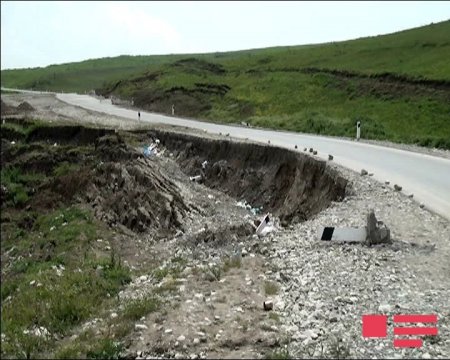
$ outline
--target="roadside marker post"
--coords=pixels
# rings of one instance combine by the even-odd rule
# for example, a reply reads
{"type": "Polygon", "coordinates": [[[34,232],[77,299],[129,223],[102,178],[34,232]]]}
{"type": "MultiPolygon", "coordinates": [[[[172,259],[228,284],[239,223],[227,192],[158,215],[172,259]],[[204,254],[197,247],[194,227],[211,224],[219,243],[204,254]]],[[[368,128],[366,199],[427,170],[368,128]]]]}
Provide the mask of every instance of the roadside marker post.
{"type": "Polygon", "coordinates": [[[361,123],[359,120],[357,123],[357,134],[356,136],[358,142],[360,138],[360,133],[361,123]]]}

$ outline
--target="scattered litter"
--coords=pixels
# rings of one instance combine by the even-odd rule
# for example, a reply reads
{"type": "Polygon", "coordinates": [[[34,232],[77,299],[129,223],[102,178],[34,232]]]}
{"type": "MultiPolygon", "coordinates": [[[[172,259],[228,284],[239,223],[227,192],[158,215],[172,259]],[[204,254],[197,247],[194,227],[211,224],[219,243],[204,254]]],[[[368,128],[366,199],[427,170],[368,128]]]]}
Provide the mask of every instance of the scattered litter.
{"type": "Polygon", "coordinates": [[[263,307],[265,311],[269,311],[273,309],[273,302],[272,300],[268,300],[263,302],[263,307]]]}
{"type": "Polygon", "coordinates": [[[236,203],[236,206],[250,210],[250,211],[253,215],[257,215],[261,213],[263,208],[262,206],[253,208],[253,207],[244,200],[236,203]]]}
{"type": "Polygon", "coordinates": [[[270,220],[268,212],[261,220],[260,223],[255,231],[257,235],[263,235],[262,232],[269,222],[270,220]]]}
{"type": "Polygon", "coordinates": [[[156,156],[154,155],[158,156],[162,153],[157,148],[159,143],[160,143],[159,139],[156,139],[155,142],[147,146],[144,146],[144,148],[143,153],[145,157],[156,156]]]}
{"type": "Polygon", "coordinates": [[[198,182],[201,181],[202,177],[201,175],[197,175],[195,176],[191,176],[190,179],[192,181],[198,182]]]}

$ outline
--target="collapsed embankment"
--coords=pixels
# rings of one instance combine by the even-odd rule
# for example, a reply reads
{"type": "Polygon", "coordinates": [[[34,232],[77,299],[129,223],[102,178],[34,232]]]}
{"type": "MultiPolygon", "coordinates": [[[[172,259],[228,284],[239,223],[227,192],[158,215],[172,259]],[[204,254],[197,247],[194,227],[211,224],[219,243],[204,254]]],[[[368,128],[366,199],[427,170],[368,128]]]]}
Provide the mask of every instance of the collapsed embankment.
{"type": "Polygon", "coordinates": [[[282,224],[303,221],[326,208],[333,201],[342,200],[345,195],[347,180],[340,176],[333,170],[327,166],[325,161],[321,161],[304,154],[277,147],[250,143],[225,140],[216,140],[171,132],[151,131],[149,136],[160,139],[162,145],[171,151],[182,169],[188,176],[196,176],[201,174],[203,183],[208,187],[220,190],[239,200],[245,200],[254,207],[262,208],[266,212],[271,212],[280,218],[282,224]],[[207,160],[206,167],[201,165],[207,160]]]}
{"type": "Polygon", "coordinates": [[[341,200],[345,195],[347,181],[330,168],[325,162],[304,154],[276,147],[253,143],[215,139],[164,131],[149,131],[115,133],[114,130],[96,129],[79,126],[37,126],[24,123],[24,130],[5,127],[2,131],[3,143],[2,159],[7,167],[16,167],[24,171],[44,172],[47,181],[39,186],[37,197],[40,203],[51,203],[56,200],[65,202],[64,197],[83,199],[93,206],[98,217],[110,225],[121,224],[133,231],[162,230],[173,231],[181,227],[183,214],[191,210],[185,204],[175,183],[157,167],[162,165],[144,156],[140,149],[127,143],[132,138],[145,143],[150,138],[160,140],[160,147],[167,149],[187,176],[201,175],[203,185],[223,192],[237,200],[244,200],[253,207],[272,214],[280,218],[282,225],[304,221],[328,207],[331,202],[341,200]],[[70,171],[61,176],[53,176],[62,163],[75,163],[74,171],[70,171]],[[4,143],[6,139],[19,141],[24,144],[14,146],[4,143]]]}

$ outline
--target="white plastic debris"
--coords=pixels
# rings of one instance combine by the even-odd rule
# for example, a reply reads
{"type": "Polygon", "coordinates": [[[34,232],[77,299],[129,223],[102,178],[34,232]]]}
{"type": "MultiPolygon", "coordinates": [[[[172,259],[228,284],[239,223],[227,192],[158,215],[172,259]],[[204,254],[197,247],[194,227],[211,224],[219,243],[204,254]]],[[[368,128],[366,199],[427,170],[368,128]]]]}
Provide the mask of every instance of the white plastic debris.
{"type": "Polygon", "coordinates": [[[199,182],[201,179],[202,178],[201,175],[196,175],[198,176],[192,176],[191,175],[190,180],[193,181],[199,182]]]}

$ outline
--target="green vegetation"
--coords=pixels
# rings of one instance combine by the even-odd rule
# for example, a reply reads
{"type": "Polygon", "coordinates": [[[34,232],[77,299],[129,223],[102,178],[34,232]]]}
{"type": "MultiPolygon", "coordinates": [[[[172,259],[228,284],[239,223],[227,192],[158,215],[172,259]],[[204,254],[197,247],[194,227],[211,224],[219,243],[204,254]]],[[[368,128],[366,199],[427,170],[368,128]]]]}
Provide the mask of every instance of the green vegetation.
{"type": "Polygon", "coordinates": [[[271,295],[275,295],[278,293],[279,289],[278,285],[275,283],[271,281],[265,281],[264,286],[265,294],[270,296],[271,295]]]}
{"type": "Polygon", "coordinates": [[[224,259],[222,267],[223,272],[225,273],[229,271],[230,269],[235,268],[241,268],[242,264],[242,258],[237,256],[231,256],[233,257],[228,257],[224,259]]]}
{"type": "Polygon", "coordinates": [[[450,20],[392,34],[326,44],[270,48],[213,54],[151,56],[126,56],[93,60],[34,69],[2,71],[2,86],[84,92],[93,89],[106,96],[112,95],[134,100],[136,107],[169,114],[173,103],[177,114],[216,122],[237,123],[244,121],[252,125],[277,129],[337,136],[354,137],[356,121],[362,122],[361,137],[367,139],[389,140],[450,149],[450,123],[447,118],[450,111],[450,64],[446,59],[450,58],[450,20]]]}
{"type": "Polygon", "coordinates": [[[140,319],[143,316],[148,315],[146,314],[156,311],[160,307],[160,303],[157,299],[153,297],[148,296],[142,299],[137,299],[132,301],[128,303],[124,311],[123,317],[126,319],[135,321],[140,319]]]}
{"type": "Polygon", "coordinates": [[[292,358],[288,350],[286,349],[279,349],[269,352],[265,355],[265,359],[273,359],[277,360],[288,359],[292,359],[292,358]]]}
{"type": "MultiPolygon", "coordinates": [[[[69,330],[99,311],[99,305],[118,292],[122,286],[131,280],[129,270],[123,267],[114,254],[98,258],[90,253],[94,241],[105,229],[94,221],[88,211],[73,207],[67,207],[42,215],[33,214],[36,218],[30,230],[26,232],[18,228],[13,232],[4,230],[2,218],[2,246],[14,254],[15,260],[2,278],[2,330],[9,340],[4,343],[4,352],[21,357],[32,355],[44,350],[53,339],[23,333],[42,326],[51,334],[64,335],[69,330]],[[95,271],[102,266],[103,272],[95,271]]],[[[30,214],[16,214],[26,220],[30,214]]]]}

